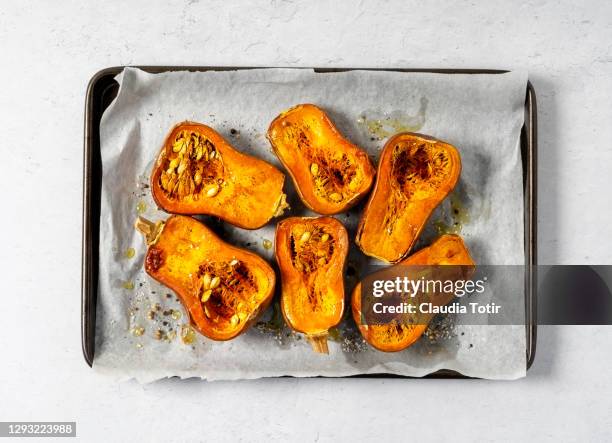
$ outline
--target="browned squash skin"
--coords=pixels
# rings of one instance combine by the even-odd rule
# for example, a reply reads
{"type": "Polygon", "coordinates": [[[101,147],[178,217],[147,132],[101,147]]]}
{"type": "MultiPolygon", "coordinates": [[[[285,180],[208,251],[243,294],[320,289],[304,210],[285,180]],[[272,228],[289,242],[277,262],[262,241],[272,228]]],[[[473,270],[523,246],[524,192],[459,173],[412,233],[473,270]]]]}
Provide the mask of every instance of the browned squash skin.
{"type": "MultiPolygon", "coordinates": [[[[425,331],[434,315],[426,315],[419,318],[418,324],[409,325],[408,323],[384,325],[380,324],[367,325],[362,323],[361,295],[361,282],[353,289],[351,304],[353,317],[362,335],[367,342],[376,349],[385,352],[397,352],[405,349],[417,341],[425,331]]],[[[455,265],[452,269],[453,274],[457,273],[456,278],[468,278],[471,274],[475,265],[463,240],[457,235],[443,235],[433,242],[430,246],[420,250],[394,266],[410,265],[414,266],[455,265]],[[455,268],[460,264],[462,268],[455,268]]],[[[437,305],[442,306],[451,302],[454,297],[445,295],[432,300],[437,305]]]]}
{"type": "Polygon", "coordinates": [[[356,237],[356,243],[365,254],[390,263],[398,262],[410,252],[433,211],[453,189],[458,181],[461,170],[460,156],[456,148],[449,144],[424,135],[413,133],[400,133],[390,138],[385,145],[379,162],[376,182],[360,220],[356,237]]]}
{"type": "Polygon", "coordinates": [[[148,245],[144,266],[145,270],[150,276],[175,292],[188,313],[192,326],[203,335],[214,340],[230,340],[247,330],[256,319],[266,308],[273,298],[275,283],[275,273],[267,262],[252,252],[230,245],[222,240],[202,223],[190,217],[178,215],[172,215],[166,221],[155,224],[141,218],[137,221],[136,228],[145,234],[148,245]]]}
{"type": "Polygon", "coordinates": [[[280,214],[286,207],[286,197],[283,192],[284,174],[270,164],[262,160],[240,152],[228,143],[222,136],[209,126],[192,122],[184,122],[175,126],[168,135],[155,164],[151,177],[151,188],[153,197],[158,206],[169,213],[193,215],[200,214],[215,216],[236,226],[247,229],[256,229],[264,225],[273,217],[280,214]]]}
{"type": "Polygon", "coordinates": [[[318,214],[331,215],[346,211],[364,197],[369,191],[373,182],[375,170],[366,152],[350,142],[341,134],[323,110],[312,104],[300,104],[282,113],[273,120],[267,132],[267,136],[276,154],[291,176],[301,199],[306,206],[318,214]]]}
{"type": "Polygon", "coordinates": [[[349,246],[347,232],[343,225],[333,217],[310,218],[306,217],[293,217],[282,220],[277,227],[275,242],[276,259],[280,270],[282,286],[281,309],[287,324],[293,329],[306,335],[316,352],[328,353],[327,340],[328,331],[341,321],[344,310],[344,267],[349,246]]]}

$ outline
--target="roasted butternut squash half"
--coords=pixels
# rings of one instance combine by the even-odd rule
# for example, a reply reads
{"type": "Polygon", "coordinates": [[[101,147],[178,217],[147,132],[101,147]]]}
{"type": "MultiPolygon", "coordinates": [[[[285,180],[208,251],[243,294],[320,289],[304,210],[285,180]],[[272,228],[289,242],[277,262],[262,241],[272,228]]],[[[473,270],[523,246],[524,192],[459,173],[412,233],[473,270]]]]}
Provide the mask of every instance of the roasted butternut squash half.
{"type": "Polygon", "coordinates": [[[430,137],[414,133],[400,133],[390,138],[385,145],[379,163],[376,184],[361,217],[356,236],[356,243],[365,254],[387,262],[397,262],[409,253],[433,211],[453,189],[458,181],[461,170],[460,156],[456,148],[449,144],[430,137]]]}
{"type": "Polygon", "coordinates": [[[345,211],[354,205],[367,194],[373,182],[375,170],[367,154],[342,136],[323,110],[312,104],[302,104],[287,110],[274,119],[268,130],[267,136],[276,154],[291,176],[300,197],[306,206],[315,212],[326,215],[336,214],[345,211]]]}
{"type": "Polygon", "coordinates": [[[174,291],[178,296],[189,315],[191,322],[195,329],[208,338],[215,340],[230,340],[245,331],[266,308],[273,298],[275,283],[275,273],[266,261],[254,253],[231,245],[223,241],[201,222],[187,216],[173,215],[164,222],[153,223],[142,218],[137,219],[136,228],[144,234],[148,247],[144,264],[145,271],[153,278],[174,291]]]}
{"type": "Polygon", "coordinates": [[[281,309],[286,322],[292,329],[305,334],[315,351],[321,353],[328,353],[327,337],[329,329],[335,326],[341,321],[344,310],[345,297],[343,277],[345,262],[349,247],[347,231],[339,221],[332,217],[311,218],[305,217],[291,217],[279,222],[276,230],[275,249],[276,259],[280,270],[282,286],[281,309]]]}
{"type": "MultiPolygon", "coordinates": [[[[386,352],[396,352],[405,349],[417,341],[426,330],[434,315],[428,314],[409,315],[409,319],[404,317],[401,321],[393,320],[386,324],[364,324],[362,314],[362,286],[360,282],[353,291],[351,304],[353,317],[364,339],[376,349],[386,352]]],[[[422,249],[394,266],[434,266],[453,265],[442,271],[436,270],[436,273],[444,276],[444,280],[449,279],[468,279],[472,273],[475,265],[462,239],[456,235],[443,235],[433,242],[431,246],[422,249]]],[[[446,305],[452,301],[455,295],[443,293],[430,297],[421,295],[417,296],[417,303],[428,301],[439,306],[446,305]]]]}
{"type": "Polygon", "coordinates": [[[231,224],[248,229],[256,229],[264,225],[273,217],[281,214],[286,207],[286,197],[283,192],[284,174],[267,162],[240,152],[230,145],[221,135],[211,128],[202,124],[190,122],[183,122],[174,127],[167,137],[155,164],[151,177],[151,186],[153,198],[159,207],[168,212],[179,214],[204,214],[218,217],[231,224]]]}

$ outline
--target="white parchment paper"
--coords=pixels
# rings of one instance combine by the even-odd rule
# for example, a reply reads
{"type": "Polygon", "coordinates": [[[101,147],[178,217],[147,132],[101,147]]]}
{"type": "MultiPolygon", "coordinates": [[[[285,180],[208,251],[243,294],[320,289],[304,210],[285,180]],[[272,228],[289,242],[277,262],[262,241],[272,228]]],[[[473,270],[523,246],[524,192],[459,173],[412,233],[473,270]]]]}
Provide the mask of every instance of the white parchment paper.
{"type": "MultiPolygon", "coordinates": [[[[317,73],[308,69],[264,69],[210,72],[177,72],[152,75],[130,67],[117,77],[121,90],[102,118],[100,132],[103,169],[95,369],[122,378],[134,378],[146,382],[169,376],[238,379],[287,375],[300,376],[340,376],[375,373],[421,376],[442,368],[456,370],[468,376],[511,380],[525,375],[525,326],[452,326],[452,331],[432,340],[426,337],[401,353],[382,353],[371,348],[362,341],[349,315],[333,333],[328,356],[313,353],[305,339],[279,326],[278,315],[270,308],[259,325],[230,342],[215,342],[198,335],[194,343],[186,344],[179,338],[181,326],[188,322],[184,311],[172,293],[148,277],[141,268],[146,244],[132,226],[138,214],[156,221],[168,217],[154,205],[147,185],[153,163],[169,129],[179,121],[190,120],[211,125],[239,149],[262,158],[280,167],[264,135],[269,124],[278,113],[298,103],[312,102],[325,109],[344,135],[377,159],[387,135],[400,130],[410,130],[430,135],[455,145],[461,153],[463,169],[457,189],[434,213],[419,243],[425,245],[441,232],[450,230],[462,234],[477,264],[524,264],[522,171],[519,138],[524,116],[524,102],[527,78],[525,72],[491,75],[475,75],[354,71],[339,73],[317,73]]],[[[268,241],[274,241],[274,222],[257,231],[242,230],[205,217],[201,220],[223,232],[228,242],[252,249],[273,263],[274,259],[268,241]]],[[[368,261],[352,243],[346,282],[347,297],[368,261]]],[[[296,195],[288,175],[285,187],[293,210],[285,215],[308,214],[296,195]]],[[[353,239],[361,204],[347,214],[336,216],[346,225],[353,239]]],[[[516,304],[524,305],[523,294],[516,294],[516,304]]]]}

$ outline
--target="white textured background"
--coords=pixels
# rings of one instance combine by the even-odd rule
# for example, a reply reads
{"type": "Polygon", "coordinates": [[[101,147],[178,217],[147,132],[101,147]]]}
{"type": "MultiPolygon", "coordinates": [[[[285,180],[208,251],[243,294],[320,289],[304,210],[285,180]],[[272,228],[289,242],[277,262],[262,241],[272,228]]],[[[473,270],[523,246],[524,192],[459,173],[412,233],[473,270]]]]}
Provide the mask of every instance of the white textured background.
{"type": "Polygon", "coordinates": [[[612,434],[612,327],[541,328],[536,361],[527,378],[516,382],[436,380],[284,379],[229,383],[172,380],[143,386],[132,382],[118,384],[93,373],[81,359],[79,335],[83,102],[86,83],[97,70],[110,65],[139,64],[366,67],[526,68],[539,96],[539,258],[542,263],[611,264],[612,212],[610,193],[612,154],[612,6],[608,1],[570,2],[544,1],[415,2],[221,1],[70,1],[37,2],[4,0],[0,5],[0,129],[2,209],[0,220],[0,257],[2,281],[0,351],[0,420],[77,420],[78,435],[85,440],[117,441],[150,440],[159,441],[295,439],[303,441],[360,440],[379,437],[426,440],[540,440],[603,441],[612,434]]]}

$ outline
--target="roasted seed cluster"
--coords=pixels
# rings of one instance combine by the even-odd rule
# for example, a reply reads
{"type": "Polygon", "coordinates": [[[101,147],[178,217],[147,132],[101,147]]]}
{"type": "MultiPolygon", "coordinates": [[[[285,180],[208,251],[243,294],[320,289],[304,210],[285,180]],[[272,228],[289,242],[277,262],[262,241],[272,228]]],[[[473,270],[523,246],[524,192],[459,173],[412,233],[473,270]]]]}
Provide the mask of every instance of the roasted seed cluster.
{"type": "Polygon", "coordinates": [[[208,263],[199,267],[198,275],[200,284],[198,295],[202,304],[206,317],[217,323],[221,320],[227,321],[234,327],[248,320],[250,308],[248,297],[242,294],[251,294],[257,290],[254,279],[247,267],[236,258],[227,263],[208,263]]]}
{"type": "Polygon", "coordinates": [[[211,198],[217,195],[223,183],[223,165],[220,153],[208,138],[198,133],[189,131],[181,131],[177,135],[171,147],[167,150],[164,168],[160,176],[160,186],[170,198],[182,199],[188,196],[195,200],[201,198],[211,198]]]}
{"type": "Polygon", "coordinates": [[[310,171],[315,189],[316,193],[331,202],[336,203],[351,199],[358,190],[362,183],[363,179],[359,177],[356,166],[345,153],[338,152],[334,152],[328,157],[311,157],[310,171]]]}
{"type": "Polygon", "coordinates": [[[326,265],[332,258],[334,247],[334,239],[320,227],[312,226],[307,226],[305,230],[299,231],[295,230],[291,237],[291,246],[293,265],[297,270],[304,274],[310,274],[318,268],[326,265]]]}
{"type": "Polygon", "coordinates": [[[450,160],[446,151],[442,148],[434,144],[409,142],[411,143],[401,143],[395,146],[393,154],[392,165],[392,176],[406,197],[408,197],[417,191],[430,195],[435,193],[439,187],[448,177],[450,168],[450,160]]]}
{"type": "MultiPolygon", "coordinates": [[[[351,199],[363,183],[363,177],[359,172],[353,158],[341,151],[333,151],[329,153],[314,146],[310,139],[304,130],[297,125],[287,130],[286,137],[297,140],[297,146],[310,164],[309,168],[316,194],[333,203],[339,203],[351,199]]],[[[285,121],[282,126],[288,127],[292,126],[289,122],[285,121]]]]}

